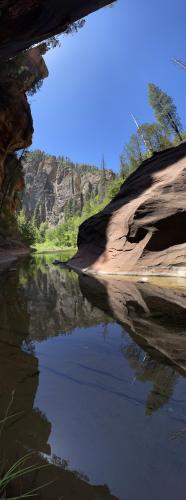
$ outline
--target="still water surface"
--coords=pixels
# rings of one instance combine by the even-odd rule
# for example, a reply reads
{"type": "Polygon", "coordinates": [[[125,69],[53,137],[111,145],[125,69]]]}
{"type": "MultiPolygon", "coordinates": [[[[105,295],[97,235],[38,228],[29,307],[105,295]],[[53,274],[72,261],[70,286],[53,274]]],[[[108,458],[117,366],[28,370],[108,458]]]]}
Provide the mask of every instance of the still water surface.
{"type": "MultiPolygon", "coordinates": [[[[7,413],[22,412],[5,427],[0,438],[4,459],[11,461],[30,450],[36,451],[41,460],[49,461],[55,470],[45,472],[45,482],[52,479],[58,469],[56,486],[46,488],[39,498],[58,500],[62,498],[72,500],[96,500],[116,498],[123,500],[185,500],[186,482],[186,386],[184,372],[184,353],[176,359],[176,365],[170,362],[178,347],[177,340],[186,336],[186,293],[172,288],[164,290],[152,285],[116,283],[110,279],[108,288],[95,280],[52,266],[54,255],[33,257],[0,277],[1,292],[0,305],[0,419],[7,413]],[[152,337],[160,341],[161,354],[152,345],[152,337]],[[168,341],[168,353],[161,344],[162,338],[168,341]],[[93,485],[107,485],[108,488],[92,488],[93,485]]],[[[42,479],[39,475],[33,479],[37,484],[42,479]]]]}

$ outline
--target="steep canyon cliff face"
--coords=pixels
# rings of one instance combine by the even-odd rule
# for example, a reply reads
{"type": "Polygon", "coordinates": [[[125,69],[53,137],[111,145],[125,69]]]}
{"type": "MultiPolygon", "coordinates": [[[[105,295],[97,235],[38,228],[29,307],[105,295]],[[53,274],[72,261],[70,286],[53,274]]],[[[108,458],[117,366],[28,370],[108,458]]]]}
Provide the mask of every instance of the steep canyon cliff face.
{"type": "Polygon", "coordinates": [[[71,0],[55,1],[29,0],[25,2],[21,0],[2,0],[0,7],[1,32],[0,37],[0,124],[0,253],[7,251],[24,253],[26,249],[20,241],[16,228],[15,222],[12,216],[19,204],[19,193],[24,189],[24,181],[17,152],[28,147],[32,142],[33,126],[32,117],[26,94],[39,81],[49,75],[39,47],[29,48],[34,45],[55,35],[69,30],[72,24],[93,11],[110,3],[109,0],[71,0]]]}
{"type": "Polygon", "coordinates": [[[48,71],[40,52],[40,48],[34,48],[24,54],[0,65],[0,86],[1,90],[0,105],[0,251],[9,250],[14,247],[17,252],[24,253],[26,249],[21,242],[17,233],[15,222],[13,219],[13,215],[20,203],[19,193],[24,189],[24,178],[20,158],[17,152],[23,150],[31,144],[33,131],[33,124],[31,112],[26,93],[32,88],[35,82],[48,76],[48,71]]]}
{"type": "Polygon", "coordinates": [[[70,263],[74,267],[95,273],[154,274],[173,274],[186,275],[186,234],[185,230],[186,218],[186,200],[185,196],[186,180],[186,143],[182,142],[179,146],[154,154],[152,158],[143,162],[139,168],[128,178],[121,188],[118,194],[104,210],[83,223],[80,228],[78,240],[78,253],[70,263]]]}
{"type": "Polygon", "coordinates": [[[27,153],[23,166],[25,182],[25,188],[22,200],[24,209],[28,217],[34,218],[38,224],[47,221],[50,226],[54,226],[65,221],[65,216],[81,214],[84,206],[90,199],[103,193],[108,183],[115,178],[115,174],[110,170],[106,170],[102,171],[94,167],[87,165],[76,165],[67,159],[47,155],[40,151],[27,153]]]}

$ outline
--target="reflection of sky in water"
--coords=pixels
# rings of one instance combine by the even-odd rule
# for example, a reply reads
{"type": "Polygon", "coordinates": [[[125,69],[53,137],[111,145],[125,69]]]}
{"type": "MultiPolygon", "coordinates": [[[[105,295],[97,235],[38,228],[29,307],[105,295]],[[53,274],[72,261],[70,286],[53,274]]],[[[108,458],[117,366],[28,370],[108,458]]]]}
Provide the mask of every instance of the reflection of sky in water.
{"type": "Polygon", "coordinates": [[[16,384],[15,412],[21,408],[26,410],[24,424],[18,422],[15,432],[11,425],[11,445],[13,449],[19,434],[21,455],[25,446],[36,447],[38,451],[50,451],[46,444],[48,436],[52,454],[69,461],[69,467],[89,476],[91,483],[98,484],[106,483],[121,500],[185,500],[186,389],[185,378],[161,355],[147,347],[153,337],[159,343],[164,337],[169,355],[175,352],[173,348],[177,349],[177,362],[184,366],[185,354],[184,345],[186,317],[184,291],[179,294],[173,288],[164,293],[164,289],[153,285],[120,284],[109,278],[109,298],[103,284],[95,289],[96,280],[83,279],[75,274],[52,266],[53,255],[48,257],[38,257],[22,265],[20,271],[1,276],[1,288],[3,292],[0,297],[1,373],[0,395],[3,417],[7,406],[7,395],[16,384]],[[134,333],[130,336],[123,324],[132,326],[134,333]],[[40,372],[38,377],[35,355],[38,359],[40,372]],[[30,354],[28,363],[27,354],[20,351],[20,346],[30,354]],[[41,412],[34,412],[32,406],[35,397],[34,406],[41,412]],[[146,347],[141,342],[144,336],[146,341],[146,347]],[[112,319],[117,316],[121,324],[112,319]]]}
{"type": "MultiPolygon", "coordinates": [[[[35,403],[45,413],[52,424],[52,432],[50,438],[52,453],[70,461],[70,467],[83,472],[89,476],[91,483],[107,483],[113,492],[123,499],[141,500],[162,498],[167,500],[174,499],[177,489],[179,499],[184,498],[183,489],[183,464],[182,459],[186,437],[171,439],[173,432],[186,425],[184,396],[185,382],[180,376],[176,385],[173,398],[166,402],[163,396],[161,407],[156,410],[156,399],[159,406],[158,394],[154,394],[154,411],[151,417],[146,415],[146,406],[149,394],[153,388],[153,384],[147,379],[140,383],[140,364],[147,362],[143,351],[139,352],[139,363],[135,372],[131,365],[131,351],[129,359],[123,355],[127,347],[133,345],[136,356],[136,348],[128,335],[124,333],[122,327],[116,324],[111,324],[106,326],[102,325],[85,329],[76,329],[71,336],[60,337],[36,344],[36,351],[40,364],[40,383],[35,403]]],[[[184,477],[184,487],[186,487],[186,477],[184,477]]],[[[169,366],[170,374],[174,371],[169,366]]]]}

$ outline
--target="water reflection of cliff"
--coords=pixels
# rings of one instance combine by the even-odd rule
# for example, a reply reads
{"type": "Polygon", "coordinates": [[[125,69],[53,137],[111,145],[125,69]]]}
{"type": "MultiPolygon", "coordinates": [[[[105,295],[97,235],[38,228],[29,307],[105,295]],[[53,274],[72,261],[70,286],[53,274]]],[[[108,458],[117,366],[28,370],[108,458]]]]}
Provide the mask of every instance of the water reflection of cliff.
{"type": "Polygon", "coordinates": [[[186,368],[186,337],[185,333],[186,317],[186,292],[182,289],[168,288],[164,288],[146,283],[137,283],[117,278],[95,278],[81,275],[79,278],[80,287],[82,292],[92,305],[96,306],[98,304],[102,310],[124,326],[125,329],[130,335],[135,342],[130,345],[123,348],[123,353],[128,359],[131,366],[135,373],[136,378],[142,382],[152,382],[152,389],[149,393],[146,404],[146,413],[150,414],[166,403],[172,395],[177,376],[177,370],[185,374],[186,368]]]}
{"type": "Polygon", "coordinates": [[[0,328],[1,340],[11,345],[18,345],[25,344],[32,353],[32,341],[37,340],[43,340],[51,336],[69,333],[77,327],[84,328],[101,323],[106,324],[115,320],[124,325],[125,329],[132,337],[132,342],[123,349],[123,353],[128,360],[135,374],[136,379],[142,382],[148,381],[152,384],[152,388],[147,399],[147,414],[151,413],[167,402],[172,394],[177,375],[174,368],[186,370],[186,339],[185,335],[186,313],[186,293],[182,290],[163,288],[145,283],[136,283],[119,279],[97,279],[73,273],[47,265],[46,260],[41,258],[37,263],[33,260],[21,267],[20,272],[10,274],[4,285],[2,277],[0,302],[1,318],[0,328]],[[146,353],[144,357],[141,347],[146,353]],[[170,363],[174,364],[173,368],[170,363]]]}
{"type": "MultiPolygon", "coordinates": [[[[177,377],[177,370],[186,371],[186,344],[185,335],[186,313],[186,294],[183,290],[167,289],[145,283],[135,283],[114,279],[97,279],[75,274],[47,265],[45,261],[36,264],[34,260],[17,271],[1,276],[0,317],[0,419],[5,415],[8,407],[9,413],[22,412],[6,425],[1,436],[1,454],[5,466],[32,449],[36,455],[35,462],[43,463],[49,459],[51,452],[48,442],[51,431],[51,424],[39,409],[34,408],[34,402],[39,380],[38,363],[33,354],[32,341],[45,339],[51,336],[68,333],[79,327],[84,328],[94,325],[105,324],[115,321],[119,322],[129,334],[128,340],[121,343],[122,354],[127,358],[133,373],[134,380],[150,383],[146,403],[146,414],[150,415],[168,402],[172,395],[177,377]],[[21,351],[21,345],[29,346],[28,352],[21,351]]],[[[66,500],[88,500],[113,498],[106,487],[93,487],[83,480],[77,472],[70,472],[67,465],[59,458],[53,457],[53,463],[49,468],[32,475],[21,487],[27,489],[54,479],[56,483],[40,493],[40,499],[58,500],[61,496],[66,500]]]]}
{"type": "Polygon", "coordinates": [[[42,340],[51,336],[55,336],[59,334],[69,333],[77,327],[84,328],[102,323],[107,323],[111,321],[105,313],[96,306],[93,306],[83,295],[79,287],[78,276],[73,272],[69,273],[53,266],[47,266],[44,260],[40,260],[36,267],[34,260],[33,264],[21,271],[20,281],[21,281],[27,303],[27,310],[30,317],[29,328],[29,334],[32,340],[42,340]]]}
{"type": "MultiPolygon", "coordinates": [[[[51,481],[50,485],[38,492],[37,498],[41,500],[58,500],[62,498],[66,500],[93,500],[97,499],[102,500],[114,499],[106,486],[91,486],[79,472],[68,470],[68,465],[59,458],[49,456],[51,452],[48,442],[51,431],[51,425],[44,414],[34,407],[34,402],[39,380],[38,362],[32,353],[22,352],[21,347],[23,341],[29,343],[30,333],[36,323],[32,323],[32,315],[34,311],[31,306],[34,292],[36,301],[40,300],[40,304],[44,301],[48,290],[53,293],[53,282],[43,274],[43,276],[36,274],[35,279],[30,269],[31,275],[22,274],[21,279],[19,273],[10,273],[0,277],[1,290],[0,303],[0,421],[6,416],[15,415],[8,420],[5,425],[0,425],[1,469],[5,471],[16,461],[32,450],[33,456],[27,465],[34,463],[41,465],[49,463],[48,467],[29,474],[13,485],[7,493],[11,496],[19,495],[36,487],[51,481]],[[31,298],[29,294],[29,280],[31,280],[31,298]]],[[[56,325],[60,326],[60,317],[56,313],[55,322],[52,331],[53,335],[56,325]]],[[[44,314],[47,310],[47,306],[42,309],[44,314]]]]}
{"type": "Polygon", "coordinates": [[[162,354],[170,362],[174,363],[178,369],[186,370],[186,337],[185,333],[186,317],[186,290],[173,288],[163,288],[159,286],[145,283],[138,283],[117,279],[97,279],[90,277],[80,276],[79,281],[81,290],[85,297],[95,306],[99,303],[99,307],[113,318],[124,325],[137,343],[155,356],[162,354]]]}

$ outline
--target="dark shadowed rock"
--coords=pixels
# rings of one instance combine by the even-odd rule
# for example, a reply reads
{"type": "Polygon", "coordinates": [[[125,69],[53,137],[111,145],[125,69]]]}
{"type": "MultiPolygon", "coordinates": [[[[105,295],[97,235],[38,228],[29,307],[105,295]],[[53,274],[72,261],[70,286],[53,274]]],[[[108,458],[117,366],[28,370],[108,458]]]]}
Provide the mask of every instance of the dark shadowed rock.
{"type": "Polygon", "coordinates": [[[32,143],[33,125],[31,112],[26,93],[33,85],[36,80],[42,80],[48,76],[48,72],[44,60],[41,55],[39,48],[36,47],[22,55],[21,59],[17,58],[6,63],[0,64],[0,88],[1,92],[0,99],[0,260],[4,252],[9,253],[10,259],[14,255],[21,255],[27,253],[25,245],[21,243],[13,216],[20,204],[20,193],[24,188],[24,181],[22,168],[15,152],[26,148],[32,143]],[[26,76],[23,78],[23,67],[26,76]]]}
{"type": "Polygon", "coordinates": [[[7,58],[14,55],[19,51],[26,49],[35,43],[41,41],[66,30],[67,26],[71,23],[110,3],[114,0],[44,0],[2,0],[0,7],[0,19],[1,23],[0,44],[0,58],[7,58]]]}

